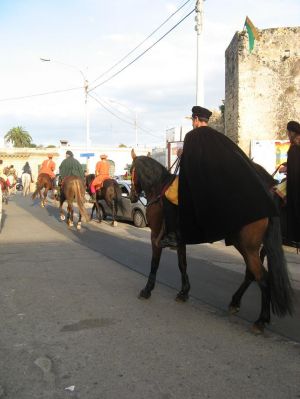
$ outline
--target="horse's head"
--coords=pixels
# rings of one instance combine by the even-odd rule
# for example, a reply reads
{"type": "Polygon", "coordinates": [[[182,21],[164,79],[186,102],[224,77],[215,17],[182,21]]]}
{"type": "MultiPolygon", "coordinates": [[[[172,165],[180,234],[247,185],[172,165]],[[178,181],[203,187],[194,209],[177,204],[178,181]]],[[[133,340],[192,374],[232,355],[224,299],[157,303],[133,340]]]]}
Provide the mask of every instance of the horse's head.
{"type": "Polygon", "coordinates": [[[86,186],[86,190],[88,191],[90,190],[90,186],[95,177],[95,174],[88,174],[87,176],[86,174],[85,180],[86,186]]]}
{"type": "Polygon", "coordinates": [[[144,192],[148,201],[151,196],[160,194],[163,187],[171,176],[165,167],[155,160],[148,156],[136,156],[136,155],[133,149],[131,153],[133,162],[131,168],[131,189],[130,198],[132,202],[136,202],[139,197],[144,192]]]}
{"type": "Polygon", "coordinates": [[[142,189],[142,188],[138,180],[136,169],[136,163],[137,157],[135,153],[134,149],[132,149],[131,154],[133,162],[132,163],[130,171],[131,177],[131,189],[130,193],[129,198],[133,203],[138,201],[139,196],[141,195],[142,189]]]}

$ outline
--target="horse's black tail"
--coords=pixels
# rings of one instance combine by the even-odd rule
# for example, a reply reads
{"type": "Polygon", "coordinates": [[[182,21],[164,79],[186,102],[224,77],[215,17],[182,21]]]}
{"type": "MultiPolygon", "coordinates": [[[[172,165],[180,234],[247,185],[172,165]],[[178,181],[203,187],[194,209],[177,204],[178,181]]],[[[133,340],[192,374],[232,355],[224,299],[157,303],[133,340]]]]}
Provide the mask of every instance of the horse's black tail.
{"type": "Polygon", "coordinates": [[[271,303],[273,313],[281,317],[285,316],[288,312],[291,316],[294,310],[293,301],[293,293],[287,268],[287,265],[282,246],[282,239],[280,223],[280,217],[271,217],[269,220],[269,224],[265,238],[263,243],[266,249],[268,264],[268,269],[271,303]]]}

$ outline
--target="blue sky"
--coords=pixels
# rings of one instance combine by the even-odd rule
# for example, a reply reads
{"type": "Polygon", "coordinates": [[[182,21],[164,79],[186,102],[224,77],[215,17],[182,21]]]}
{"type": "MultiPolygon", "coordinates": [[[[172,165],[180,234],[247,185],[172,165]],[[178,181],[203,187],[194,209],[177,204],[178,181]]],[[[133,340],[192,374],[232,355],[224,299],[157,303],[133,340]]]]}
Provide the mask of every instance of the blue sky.
{"type": "MultiPolygon", "coordinates": [[[[155,29],[185,1],[173,0],[50,0],[0,0],[0,48],[1,52],[0,73],[0,138],[12,127],[17,125],[22,126],[31,134],[36,144],[58,144],[59,139],[67,139],[73,144],[83,144],[85,140],[85,109],[83,89],[63,93],[10,101],[1,101],[8,98],[83,86],[81,70],[90,83],[124,56],[155,29]],[[51,58],[51,62],[41,62],[40,57],[51,58]]],[[[132,145],[135,141],[134,119],[137,114],[138,134],[138,144],[157,145],[164,142],[165,130],[170,127],[189,124],[184,118],[195,102],[196,56],[196,39],[194,13],[139,60],[116,77],[92,92],[109,109],[127,122],[120,121],[93,99],[89,98],[91,140],[93,145],[117,145],[121,143],[132,145]]],[[[203,56],[205,97],[205,105],[209,108],[218,108],[224,98],[224,53],[235,32],[242,29],[246,14],[259,29],[283,26],[299,26],[300,0],[248,0],[207,0],[204,4],[204,52],[203,56]]],[[[159,38],[194,7],[196,0],[191,0],[182,10],[136,52],[112,72],[116,71],[144,50],[159,38]]]]}

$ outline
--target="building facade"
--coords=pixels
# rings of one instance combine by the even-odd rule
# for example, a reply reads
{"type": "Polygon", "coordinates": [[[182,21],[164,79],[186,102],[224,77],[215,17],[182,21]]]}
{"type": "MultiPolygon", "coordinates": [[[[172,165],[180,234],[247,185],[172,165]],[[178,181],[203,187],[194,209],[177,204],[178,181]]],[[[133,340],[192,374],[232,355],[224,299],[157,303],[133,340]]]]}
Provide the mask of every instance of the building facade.
{"type": "MultiPolygon", "coordinates": [[[[84,168],[88,168],[88,173],[94,173],[96,164],[100,159],[100,155],[104,153],[109,157],[107,158],[114,162],[115,166],[114,175],[121,175],[125,173],[127,165],[132,163],[131,152],[131,148],[103,147],[105,146],[87,148],[83,146],[79,147],[73,146],[66,144],[58,147],[45,149],[29,148],[0,148],[0,157],[3,161],[3,167],[11,165],[15,167],[18,177],[20,177],[22,173],[22,169],[26,161],[28,161],[31,167],[34,181],[38,180],[37,179],[39,168],[42,163],[47,157],[49,153],[53,154],[53,159],[56,164],[56,173],[59,173],[59,166],[65,157],[66,150],[70,150],[74,153],[74,157],[82,164],[84,168]]],[[[138,155],[146,155],[151,151],[151,147],[140,147],[134,151],[138,155]]]]}

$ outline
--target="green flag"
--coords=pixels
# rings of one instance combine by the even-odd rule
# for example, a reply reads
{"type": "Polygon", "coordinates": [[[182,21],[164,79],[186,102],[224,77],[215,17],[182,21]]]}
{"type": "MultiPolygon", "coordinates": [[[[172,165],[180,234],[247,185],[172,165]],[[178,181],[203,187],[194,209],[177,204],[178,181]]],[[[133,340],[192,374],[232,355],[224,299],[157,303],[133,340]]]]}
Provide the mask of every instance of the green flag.
{"type": "Polygon", "coordinates": [[[257,28],[256,28],[248,17],[247,15],[244,26],[246,27],[248,35],[249,45],[249,52],[252,52],[254,45],[255,39],[258,40],[259,40],[259,36],[257,28]]]}

